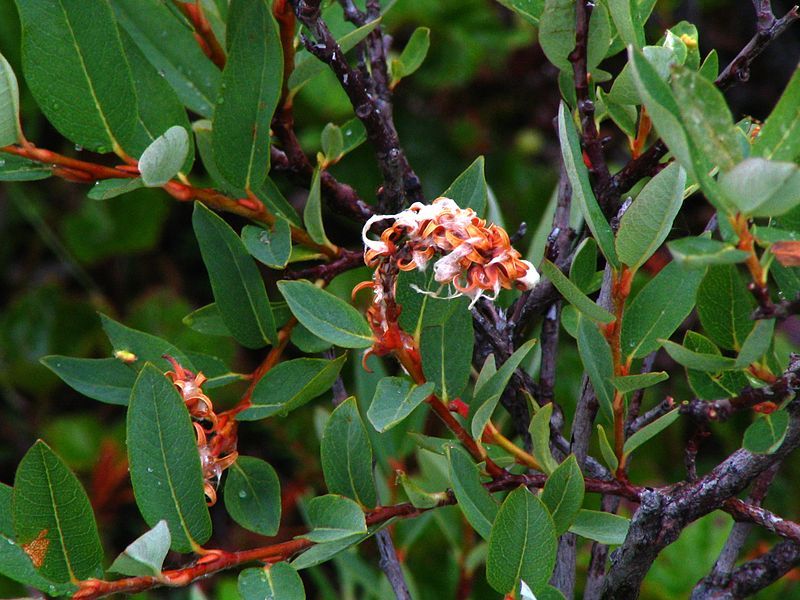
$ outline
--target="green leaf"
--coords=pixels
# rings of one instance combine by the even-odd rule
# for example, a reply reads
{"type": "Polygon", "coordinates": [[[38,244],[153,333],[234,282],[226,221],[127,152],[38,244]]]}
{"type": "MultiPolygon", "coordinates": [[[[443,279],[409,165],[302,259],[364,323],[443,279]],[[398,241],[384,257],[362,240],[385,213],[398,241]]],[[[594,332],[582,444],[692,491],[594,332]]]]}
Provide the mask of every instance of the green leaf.
{"type": "Polygon", "coordinates": [[[679,110],[683,118],[683,126],[696,150],[704,159],[706,163],[719,166],[721,170],[726,171],[730,169],[742,159],[742,149],[732,116],[722,93],[714,84],[687,67],[676,67],[672,76],[672,87],[679,110]]]}
{"type": "Polygon", "coordinates": [[[434,382],[437,395],[446,401],[458,397],[463,391],[469,378],[474,341],[472,318],[465,301],[448,302],[448,312],[439,323],[423,328],[420,340],[420,351],[423,370],[426,380],[434,382]]]}
{"type": "Polygon", "coordinates": [[[350,397],[337,407],[328,419],[321,442],[321,460],[325,481],[331,493],[343,495],[355,500],[365,507],[374,507],[377,501],[372,466],[372,450],[366,430],[359,414],[355,398],[350,397]]]}
{"type": "Polygon", "coordinates": [[[113,562],[107,570],[129,576],[160,576],[164,560],[170,548],[171,538],[168,526],[166,521],[161,520],[151,529],[131,543],[113,562]]]}
{"type": "MultiPolygon", "coordinates": [[[[470,404],[470,430],[473,438],[480,439],[482,433],[507,385],[517,368],[536,343],[535,339],[526,342],[516,350],[486,382],[476,392],[470,404]]],[[[470,357],[473,349],[469,347],[470,357]]]]}
{"type": "Polygon", "coordinates": [[[559,107],[558,128],[562,155],[565,169],[572,187],[572,193],[593,235],[605,257],[613,266],[618,268],[619,264],[614,245],[614,234],[595,197],[588,176],[588,171],[584,165],[578,136],[573,119],[563,101],[559,107]]]}
{"type": "Polygon", "coordinates": [[[277,338],[274,320],[262,279],[257,267],[241,240],[224,220],[200,203],[196,203],[193,214],[192,223],[200,248],[202,257],[208,271],[216,305],[226,326],[237,341],[248,348],[259,348],[277,338]]]}
{"type": "Polygon", "coordinates": [[[119,23],[151,64],[166,80],[186,107],[204,117],[210,118],[220,81],[220,72],[202,50],[194,36],[192,30],[179,20],[166,4],[158,0],[111,0],[119,23]]]}
{"type": "Polygon", "coordinates": [[[564,275],[558,267],[545,258],[540,267],[541,273],[549,279],[567,301],[588,318],[605,324],[613,322],[616,318],[611,313],[594,302],[587,296],[569,279],[564,275]]]}
{"type": "Polygon", "coordinates": [[[430,29],[426,27],[418,27],[412,34],[399,57],[391,62],[391,68],[392,86],[396,85],[400,80],[414,73],[422,64],[428,52],[430,45],[430,29]]]}
{"type": "Polygon", "coordinates": [[[551,514],[555,527],[556,535],[560,536],[568,530],[575,518],[583,502],[584,494],[584,479],[574,455],[569,455],[547,479],[541,498],[551,514]]]}
{"type": "Polygon", "coordinates": [[[190,369],[194,368],[188,356],[175,346],[160,338],[125,326],[100,313],[102,327],[118,358],[133,366],[138,370],[147,362],[151,362],[164,370],[171,369],[172,365],[165,359],[164,355],[172,356],[183,366],[190,369]]]}
{"type": "Polygon", "coordinates": [[[167,521],[172,539],[172,550],[189,553],[211,536],[211,523],[203,492],[203,477],[194,428],[183,400],[169,380],[153,365],[146,365],[142,370],[133,389],[127,415],[127,443],[131,480],[136,501],[144,520],[151,526],[163,519],[167,521]]]}
{"type": "Polygon", "coordinates": [[[335,162],[340,159],[343,154],[344,146],[344,137],[341,128],[332,123],[328,123],[323,129],[321,136],[321,144],[322,152],[326,160],[330,162],[335,162]]]}
{"type": "MultiPolygon", "coordinates": [[[[161,133],[174,126],[181,126],[188,134],[190,126],[185,109],[169,85],[149,62],[126,32],[120,31],[123,46],[130,69],[137,100],[137,122],[134,133],[126,147],[127,153],[139,157],[161,133]]],[[[193,140],[187,140],[188,150],[180,170],[186,173],[190,172],[194,159],[193,140]]]]}
{"type": "Polygon", "coordinates": [[[553,457],[550,448],[550,425],[553,409],[553,403],[548,403],[535,412],[528,428],[532,438],[533,454],[546,474],[551,474],[558,468],[559,464],[553,457]]]}
{"type": "Polygon", "coordinates": [[[300,358],[283,362],[270,369],[254,388],[251,401],[252,405],[237,416],[237,420],[257,420],[276,415],[285,415],[322,394],[330,388],[338,376],[348,355],[344,354],[335,360],[308,358],[300,358]]]}
{"type": "Polygon", "coordinates": [[[743,448],[755,454],[771,454],[778,450],[784,441],[789,425],[790,417],[788,412],[784,410],[779,410],[769,414],[760,415],[745,431],[743,442],[743,448]]]}
{"type": "Polygon", "coordinates": [[[623,317],[621,336],[622,352],[624,356],[636,358],[645,356],[660,346],[659,339],[669,338],[691,311],[694,306],[698,288],[705,273],[704,269],[685,269],[676,263],[670,263],[645,285],[628,306],[623,317]]]}
{"type": "Polygon", "coordinates": [[[49,178],[52,174],[50,167],[37,162],[20,157],[8,154],[0,154],[0,181],[34,181],[49,178]]]}
{"type": "Polygon", "coordinates": [[[183,323],[193,330],[206,335],[221,336],[231,337],[230,332],[225,325],[215,303],[213,303],[202,307],[185,316],[182,320],[183,323]]]}
{"type": "Polygon", "coordinates": [[[212,143],[216,167],[229,182],[247,191],[258,189],[264,181],[269,170],[270,158],[270,123],[280,97],[283,80],[282,47],[278,30],[267,0],[231,0],[228,19],[228,57],[222,74],[221,91],[216,103],[213,118],[212,143]]]}
{"type": "Polygon", "coordinates": [[[285,562],[279,562],[263,568],[249,568],[244,570],[239,574],[237,588],[239,594],[243,600],[305,600],[305,593],[302,580],[296,570],[289,564],[285,562]]]}
{"type": "Polygon", "coordinates": [[[684,187],[686,182],[686,173],[678,164],[674,163],[661,171],[647,183],[621,218],[616,240],[616,250],[620,260],[632,269],[638,269],[662,244],[672,229],[673,222],[682,204],[684,187]]]}
{"type": "Polygon", "coordinates": [[[48,120],[67,138],[84,148],[99,152],[126,147],[134,134],[138,115],[136,95],[129,66],[126,60],[113,12],[106,0],[16,0],[22,27],[22,62],[28,87],[48,120]]]}
{"type": "Polygon", "coordinates": [[[479,471],[477,467],[464,449],[458,446],[447,446],[446,453],[449,463],[448,470],[450,482],[460,508],[467,520],[476,532],[485,540],[489,540],[492,526],[498,511],[498,505],[491,495],[481,483],[479,471]]]}
{"type": "Polygon", "coordinates": [[[756,306],[755,302],[738,270],[735,265],[720,265],[709,268],[699,288],[697,295],[697,312],[706,334],[717,344],[726,349],[739,350],[742,344],[754,325],[750,315],[756,306]]]}
{"type": "Polygon", "coordinates": [[[13,524],[12,503],[13,491],[13,487],[2,483],[0,483],[0,535],[7,536],[14,536],[13,524]]]}
{"type": "Polygon", "coordinates": [[[772,161],[761,158],[748,158],[735,166],[731,171],[722,174],[719,180],[720,188],[730,199],[741,213],[753,217],[772,217],[779,216],[800,205],[800,168],[794,163],[772,161]]]}
{"type": "MultiPolygon", "coordinates": [[[[545,0],[544,9],[540,20],[539,39],[542,49],[550,62],[563,71],[571,72],[572,65],[568,57],[575,47],[576,42],[575,23],[575,0],[545,0]]],[[[597,4],[592,12],[589,25],[587,67],[589,71],[593,70],[604,58],[611,42],[611,32],[608,12],[603,4],[597,4]]]]}
{"type": "Polygon", "coordinates": [[[657,435],[678,419],[680,415],[680,411],[676,408],[652,422],[637,431],[626,440],[623,449],[624,456],[628,456],[632,453],[639,447],[657,435]]]}
{"type": "Polygon", "coordinates": [[[431,381],[419,386],[413,385],[406,377],[385,377],[379,381],[367,414],[368,419],[375,429],[380,432],[387,431],[402,421],[434,391],[435,387],[431,381]]]}
{"type": "MultiPolygon", "coordinates": [[[[288,85],[293,95],[308,82],[328,68],[326,64],[307,52],[297,52],[295,59],[295,66],[289,78],[288,85]]],[[[351,31],[337,39],[337,43],[343,52],[346,53],[353,49],[357,44],[365,39],[381,22],[381,18],[379,17],[351,31]]]]}
{"type": "Polygon", "coordinates": [[[639,13],[639,3],[635,0],[609,0],[608,5],[610,15],[617,30],[619,36],[626,46],[632,46],[640,47],[644,45],[645,38],[643,26],[639,13]]]}
{"type": "Polygon", "coordinates": [[[539,21],[544,9],[544,0],[498,0],[498,2],[518,14],[526,21],[532,25],[538,25],[539,21]]]}
{"type": "Polygon", "coordinates": [[[22,137],[19,118],[19,93],[17,80],[12,68],[4,56],[0,53],[0,146],[10,145],[21,141],[22,137]]]}
{"type": "Polygon", "coordinates": [[[399,273],[396,288],[396,296],[398,304],[403,307],[399,319],[399,323],[402,329],[411,333],[418,341],[423,327],[440,323],[444,317],[453,309],[449,300],[434,297],[417,291],[414,286],[424,291],[435,292],[439,289],[440,285],[435,279],[434,269],[423,271],[415,270],[399,273]]]}
{"type": "MultiPolygon", "coordinates": [[[[725,371],[715,374],[687,368],[686,370],[687,378],[691,388],[698,397],[705,400],[712,400],[730,397],[738,395],[741,389],[749,384],[748,380],[742,371],[725,371]]],[[[700,334],[692,331],[687,331],[683,339],[684,346],[692,350],[706,354],[722,355],[720,351],[715,344],[700,334]]]]}
{"type": "Polygon", "coordinates": [[[146,187],[161,187],[176,175],[185,161],[189,151],[189,138],[186,129],[178,125],[171,127],[149,145],[142,154],[138,164],[142,179],[146,187]]]}
{"type": "Polygon", "coordinates": [[[590,293],[597,271],[597,244],[593,238],[587,237],[578,246],[575,251],[573,260],[570,267],[569,276],[570,280],[584,293],[590,293]]]}
{"type": "MultiPolygon", "coordinates": [[[[671,98],[671,92],[664,82],[669,78],[672,66],[679,62],[672,49],[661,46],[645,46],[639,51],[651,68],[647,70],[646,77],[660,80],[665,87],[666,95],[671,98]]],[[[634,107],[643,103],[641,95],[637,87],[635,72],[630,60],[616,78],[608,95],[608,99],[621,105],[634,107]]],[[[634,111],[631,138],[636,136],[636,121],[638,117],[638,111],[634,111]]]]}
{"type": "Polygon", "coordinates": [[[251,256],[270,267],[277,269],[283,269],[287,265],[291,252],[291,230],[288,222],[282,219],[277,219],[271,229],[253,225],[248,225],[243,228],[241,236],[244,244],[251,256]]]}
{"type": "Polygon", "coordinates": [[[578,350],[582,362],[598,400],[601,411],[607,419],[611,419],[613,412],[612,408],[614,393],[614,389],[611,380],[613,376],[613,360],[610,346],[596,324],[581,316],[578,321],[578,350]]]}
{"type": "Polygon", "coordinates": [[[54,355],[41,358],[40,362],[76,391],[90,398],[111,404],[127,406],[131,390],[136,378],[136,371],[116,358],[98,359],[85,359],[54,355]]]}
{"type": "Polygon", "coordinates": [[[320,171],[315,169],[312,179],[310,188],[303,215],[303,219],[307,230],[312,240],[319,244],[326,245],[330,244],[325,233],[321,210],[320,171]]]}
{"type": "Polygon", "coordinates": [[[317,543],[329,542],[361,535],[368,533],[364,513],[359,505],[348,497],[332,494],[327,495],[313,498],[307,504],[308,518],[313,529],[301,537],[317,543]]]}
{"type": "Polygon", "coordinates": [[[780,161],[796,161],[800,155],[800,65],[795,70],[780,99],[762,127],[759,135],[755,140],[752,147],[752,155],[780,161]]]}
{"type": "Polygon", "coordinates": [[[593,540],[605,545],[619,545],[624,542],[630,523],[629,519],[609,513],[590,510],[581,509],[578,514],[573,524],[570,528],[570,532],[585,538],[593,540]]]}
{"type": "Polygon", "coordinates": [[[281,501],[280,484],[277,474],[270,464],[258,458],[246,456],[239,456],[234,464],[229,468],[223,494],[225,507],[229,515],[240,525],[246,529],[265,536],[274,536],[277,532],[280,524],[281,510],[281,501]]]}
{"type": "Polygon", "coordinates": [[[750,255],[746,252],[738,249],[731,244],[701,236],[702,237],[689,237],[671,241],[667,245],[675,261],[687,267],[701,268],[714,265],[742,263],[750,255]]]}
{"type": "Polygon", "coordinates": [[[106,200],[139,189],[145,185],[141,178],[128,178],[126,179],[110,179],[96,182],[87,195],[90,199],[97,200],[106,200]]]}
{"type": "Polygon", "coordinates": [[[669,375],[663,371],[658,372],[653,372],[624,376],[616,376],[611,379],[612,383],[619,392],[625,394],[640,389],[650,387],[668,379],[669,375]]]}
{"type": "Polygon", "coordinates": [[[735,359],[711,353],[707,354],[693,351],[683,346],[667,340],[660,340],[670,357],[681,365],[700,371],[715,372],[734,369],[736,365],[735,359]]]}
{"type": "Polygon", "coordinates": [[[357,118],[353,118],[343,124],[340,129],[342,133],[344,142],[343,141],[342,156],[343,156],[353,151],[366,141],[366,130],[362,122],[357,118]]]}
{"type": "Polygon", "coordinates": [[[365,348],[372,345],[373,341],[372,333],[364,318],[356,309],[337,297],[307,281],[279,281],[278,286],[290,309],[299,322],[315,335],[338,346],[349,348],[365,348]]]}
{"type": "Polygon", "coordinates": [[[304,569],[319,565],[329,560],[335,556],[341,553],[348,548],[357,544],[368,538],[370,534],[359,536],[354,536],[330,542],[319,544],[313,546],[291,562],[292,567],[298,570],[304,569]]]}
{"type": "Polygon", "coordinates": [[[756,321],[752,330],[743,343],[736,361],[736,368],[745,368],[751,364],[756,362],[764,356],[772,344],[775,325],[775,319],[764,319],[756,321]]]}
{"type": "Polygon", "coordinates": [[[469,167],[456,178],[453,182],[440,196],[452,199],[463,209],[472,208],[478,216],[482,216],[486,210],[488,194],[488,188],[485,177],[485,160],[483,156],[479,156],[469,167]]]}
{"type": "Polygon", "coordinates": [[[519,487],[508,495],[502,505],[492,527],[486,566],[488,583],[499,593],[508,593],[515,589],[521,579],[534,589],[546,583],[552,572],[555,565],[557,538],[553,521],[545,505],[525,487],[519,487]]]}
{"type": "Polygon", "coordinates": [[[609,441],[602,425],[597,424],[599,443],[602,457],[611,471],[615,473],[619,466],[619,462],[614,450],[609,441]]]}
{"type": "Polygon", "coordinates": [[[0,574],[24,585],[33,587],[47,593],[51,596],[59,596],[70,595],[78,590],[74,584],[62,583],[57,584],[44,577],[37,571],[26,551],[10,538],[0,534],[0,574]]]}
{"type": "MultiPolygon", "coordinates": [[[[687,172],[690,179],[698,179],[699,174],[707,173],[711,165],[703,164],[696,169],[689,140],[683,125],[682,116],[675,97],[659,71],[649,61],[643,53],[633,48],[628,48],[629,63],[636,88],[658,133],[687,172]]],[[[669,56],[675,56],[671,51],[669,56]]]]}
{"type": "Polygon", "coordinates": [[[712,49],[708,54],[697,72],[710,81],[715,81],[719,73],[719,58],[716,50],[712,49]]]}
{"type": "Polygon", "coordinates": [[[13,518],[16,541],[23,547],[39,539],[36,557],[40,565],[37,570],[43,577],[58,582],[73,582],[99,576],[102,572],[103,552],[90,502],[80,482],[61,459],[40,439],[27,452],[17,467],[13,495],[13,518]]]}

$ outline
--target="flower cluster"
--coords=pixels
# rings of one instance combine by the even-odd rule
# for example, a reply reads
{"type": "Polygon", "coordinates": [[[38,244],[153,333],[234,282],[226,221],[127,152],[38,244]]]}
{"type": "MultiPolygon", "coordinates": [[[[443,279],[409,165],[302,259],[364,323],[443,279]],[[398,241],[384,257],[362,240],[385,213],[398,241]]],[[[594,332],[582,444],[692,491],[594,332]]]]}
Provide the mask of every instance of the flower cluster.
{"type": "Polygon", "coordinates": [[[220,424],[210,399],[201,389],[207,378],[200,372],[195,374],[181,366],[172,356],[164,356],[172,365],[174,370],[166,373],[180,393],[193,421],[204,480],[204,491],[210,506],[215,504],[217,499],[216,490],[223,471],[233,464],[239,455],[236,450],[237,438],[234,431],[229,432],[218,427],[220,424]],[[204,421],[210,424],[208,428],[203,425],[204,421]]]}
{"type": "Polygon", "coordinates": [[[440,256],[433,264],[435,282],[451,285],[456,289],[452,296],[465,295],[471,298],[473,304],[488,291],[494,299],[500,290],[515,287],[525,290],[531,289],[540,277],[531,263],[521,258],[520,253],[511,246],[509,236],[503,228],[495,224],[486,225],[486,221],[478,217],[472,209],[462,209],[451,199],[442,197],[429,204],[415,203],[408,209],[394,215],[375,215],[365,224],[362,235],[366,249],[365,261],[368,266],[375,267],[389,257],[395,257],[398,269],[406,271],[414,269],[425,270],[428,264],[436,255],[440,256]],[[378,241],[368,239],[367,234],[373,223],[393,218],[394,223],[383,231],[378,241]]]}
{"type": "MultiPolygon", "coordinates": [[[[512,247],[507,232],[496,224],[487,225],[472,209],[462,209],[452,199],[441,197],[429,204],[415,203],[406,210],[394,215],[375,215],[368,220],[362,232],[365,249],[365,263],[375,269],[372,281],[362,283],[354,289],[354,293],[366,287],[372,288],[374,296],[367,317],[377,338],[372,350],[380,355],[394,349],[411,346],[397,325],[397,318],[401,309],[394,301],[396,279],[399,271],[424,270],[433,261],[434,280],[444,286],[452,286],[450,298],[465,295],[472,299],[471,307],[485,294],[493,300],[501,290],[516,287],[523,290],[530,290],[539,279],[539,274],[530,262],[522,259],[518,251],[512,247]],[[370,239],[367,235],[373,224],[392,219],[392,224],[381,233],[379,241],[370,239]]],[[[417,292],[437,296],[437,292],[426,291],[415,287],[417,292]]]]}

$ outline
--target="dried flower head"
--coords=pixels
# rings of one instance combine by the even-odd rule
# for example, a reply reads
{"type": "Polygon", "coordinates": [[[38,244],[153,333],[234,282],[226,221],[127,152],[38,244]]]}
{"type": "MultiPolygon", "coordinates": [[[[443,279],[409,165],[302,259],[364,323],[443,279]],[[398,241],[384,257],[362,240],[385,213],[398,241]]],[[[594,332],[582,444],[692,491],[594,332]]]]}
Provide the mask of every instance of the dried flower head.
{"type": "MultiPolygon", "coordinates": [[[[433,265],[435,281],[445,285],[451,284],[456,290],[451,296],[466,295],[472,299],[472,304],[489,291],[493,300],[501,289],[519,288],[525,290],[531,289],[539,279],[539,274],[530,262],[522,259],[520,253],[512,247],[507,232],[500,226],[493,224],[487,226],[485,220],[478,217],[472,209],[462,209],[451,199],[442,197],[429,204],[415,203],[408,209],[394,215],[377,215],[370,218],[365,225],[362,234],[365,246],[365,261],[368,266],[377,267],[388,258],[393,257],[399,270],[426,269],[429,262],[438,256],[433,265]],[[392,225],[383,231],[379,240],[370,240],[366,234],[374,223],[388,219],[395,220],[392,225]]],[[[378,268],[375,283],[380,273],[378,268]]]]}
{"type": "Polygon", "coordinates": [[[238,457],[236,429],[219,427],[220,423],[210,399],[203,391],[201,387],[208,379],[200,372],[196,375],[184,367],[173,357],[166,355],[165,357],[172,365],[174,370],[166,373],[180,393],[193,421],[196,437],[196,441],[204,478],[204,490],[210,506],[216,503],[217,495],[216,491],[222,472],[234,463],[238,457]],[[211,424],[207,429],[201,424],[202,420],[211,424]]]}

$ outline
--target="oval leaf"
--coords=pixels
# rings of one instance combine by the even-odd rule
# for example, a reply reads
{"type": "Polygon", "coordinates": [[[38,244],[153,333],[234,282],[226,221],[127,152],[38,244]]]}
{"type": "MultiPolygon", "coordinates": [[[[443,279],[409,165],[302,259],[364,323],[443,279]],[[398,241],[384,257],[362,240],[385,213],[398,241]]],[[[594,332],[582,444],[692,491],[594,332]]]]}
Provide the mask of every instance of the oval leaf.
{"type": "Polygon", "coordinates": [[[468,454],[461,447],[451,446],[446,450],[449,461],[449,475],[452,488],[458,502],[459,507],[467,520],[477,533],[486,540],[490,539],[492,527],[498,512],[498,505],[481,483],[478,469],[468,454]]]}
{"type": "Polygon", "coordinates": [[[573,524],[570,528],[570,532],[606,545],[619,545],[624,542],[630,523],[629,519],[609,513],[597,511],[581,509],[578,514],[573,524]]]}
{"type": "Polygon", "coordinates": [[[13,144],[21,140],[21,134],[19,118],[19,95],[17,79],[11,66],[2,54],[0,54],[0,146],[13,144]]]}
{"type": "Polygon", "coordinates": [[[673,163],[660,172],[647,183],[622,217],[616,239],[616,249],[620,260],[632,269],[637,269],[660,247],[671,230],[673,222],[682,204],[686,173],[677,163],[673,163]]]}
{"type": "Polygon", "coordinates": [[[244,190],[257,190],[265,180],[270,165],[270,123],[279,99],[283,82],[282,47],[278,30],[268,2],[264,0],[232,0],[228,16],[228,56],[222,75],[221,92],[214,110],[212,134],[212,145],[216,166],[228,182],[244,190]]]}
{"type": "Polygon", "coordinates": [[[101,575],[103,554],[95,520],[89,500],[79,481],[62,460],[40,439],[30,448],[21,461],[16,472],[13,495],[13,515],[15,535],[17,541],[30,557],[41,575],[56,582],[76,582],[101,575]]]}
{"type": "Polygon", "coordinates": [[[188,154],[190,145],[187,129],[177,125],[170,128],[152,142],[143,152],[138,163],[142,179],[146,187],[159,187],[165,184],[175,176],[181,168],[188,154]]]}
{"type": "Polygon", "coordinates": [[[521,579],[534,589],[539,587],[547,582],[555,566],[557,538],[553,521],[545,505],[525,487],[519,487],[507,496],[499,511],[492,528],[486,565],[488,582],[497,591],[504,594],[512,592],[519,584],[521,579]]]}
{"type": "Polygon", "coordinates": [[[264,568],[251,568],[243,570],[239,575],[237,589],[243,600],[304,600],[306,596],[301,578],[295,569],[286,562],[279,562],[264,568]]]}
{"type": "Polygon", "coordinates": [[[224,220],[200,203],[196,203],[192,219],[193,226],[210,279],[216,305],[226,326],[237,341],[248,348],[259,348],[276,339],[274,319],[262,278],[255,263],[248,253],[242,241],[224,220]]]}
{"type": "Polygon", "coordinates": [[[318,543],[334,541],[361,535],[368,533],[364,513],[357,503],[346,497],[334,494],[329,494],[311,499],[307,505],[308,519],[313,529],[301,537],[318,543]]]}
{"type": "Polygon", "coordinates": [[[342,347],[353,348],[364,348],[372,345],[373,341],[372,333],[365,320],[357,310],[334,295],[306,281],[279,281],[278,286],[294,315],[307,329],[320,338],[342,347]]]}
{"type": "Polygon", "coordinates": [[[369,421],[377,431],[382,432],[387,431],[402,421],[434,391],[434,384],[429,382],[420,386],[413,385],[406,377],[385,377],[378,382],[367,416],[369,421]]]}
{"type": "Polygon", "coordinates": [[[138,112],[131,71],[125,56],[112,10],[106,0],[16,0],[22,27],[22,60],[27,84],[48,120],[67,138],[85,148],[99,152],[107,152],[125,147],[135,132],[138,112]]]}
{"type": "Polygon", "coordinates": [[[211,523],[203,489],[203,475],[193,427],[186,406],[173,385],[158,369],[148,364],[142,369],[132,392],[127,418],[127,441],[131,480],[137,504],[146,522],[152,526],[164,518],[169,526],[173,550],[189,553],[211,536],[211,523]]]}
{"type": "Polygon", "coordinates": [[[366,430],[359,414],[355,398],[350,397],[337,407],[328,419],[321,442],[321,460],[325,481],[331,493],[343,495],[355,500],[365,507],[373,507],[376,503],[375,483],[372,467],[372,450],[366,430]]]}
{"type": "Polygon", "coordinates": [[[162,566],[171,544],[171,537],[166,521],[161,520],[150,530],[131,543],[114,561],[107,570],[129,576],[160,576],[162,566]]]}
{"type": "Polygon", "coordinates": [[[247,456],[239,456],[228,472],[223,495],[226,509],[232,518],[242,527],[265,536],[272,536],[276,534],[280,525],[281,507],[280,483],[276,473],[271,465],[260,459],[247,456]]]}
{"type": "Polygon", "coordinates": [[[253,390],[251,406],[236,417],[240,420],[256,420],[278,414],[284,415],[310,401],[329,389],[337,377],[346,359],[346,354],[334,360],[303,358],[286,361],[274,367],[261,379],[253,390]]]}
{"type": "Polygon", "coordinates": [[[567,531],[572,524],[583,502],[584,494],[584,479],[574,455],[570,455],[547,479],[541,498],[551,513],[557,535],[561,535],[567,531]]]}

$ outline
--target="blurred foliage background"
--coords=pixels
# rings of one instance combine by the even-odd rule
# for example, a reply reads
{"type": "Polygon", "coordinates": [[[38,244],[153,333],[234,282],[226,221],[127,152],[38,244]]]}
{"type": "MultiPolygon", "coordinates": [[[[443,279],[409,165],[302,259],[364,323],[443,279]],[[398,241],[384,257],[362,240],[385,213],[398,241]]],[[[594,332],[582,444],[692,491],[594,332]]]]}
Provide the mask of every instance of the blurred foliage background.
{"type": "MultiPolygon", "coordinates": [[[[80,397],[38,363],[43,355],[107,356],[109,349],[96,312],[105,313],[129,326],[164,337],[185,350],[214,353],[243,373],[255,368],[259,355],[235,347],[231,339],[202,336],[182,324],[182,317],[213,299],[190,224],[190,206],[175,202],[159,190],[141,190],[102,202],[88,200],[85,187],[53,178],[43,182],[0,185],[0,459],[0,481],[12,483],[17,461],[38,436],[44,438],[78,472],[92,499],[111,557],[144,530],[130,493],[124,456],[124,411],[80,397]]],[[[397,0],[384,22],[400,49],[416,26],[431,27],[431,51],[421,69],[395,90],[395,119],[404,146],[429,198],[435,198],[477,155],[485,155],[487,176],[511,232],[524,220],[529,231],[518,245],[525,252],[556,183],[559,151],[553,125],[559,98],[555,67],[548,63],[536,42],[536,31],[492,0],[397,0]]],[[[281,475],[285,519],[297,527],[280,531],[281,539],[297,534],[303,525],[295,509],[298,497],[313,489],[323,489],[311,408],[281,419],[242,425],[241,452],[267,458],[281,475]]],[[[452,598],[458,575],[457,558],[441,551],[460,535],[457,513],[444,509],[398,525],[397,537],[419,598],[452,598]]],[[[698,25],[702,53],[716,47],[724,66],[755,32],[752,4],[741,0],[659,0],[649,26],[651,40],[683,18],[698,25]]],[[[731,525],[729,517],[713,515],[693,525],[661,557],[647,579],[644,599],[682,598],[713,563],[731,525]],[[704,560],[688,565],[686,548],[704,560]]],[[[726,93],[735,116],[763,119],[777,100],[800,56],[800,37],[795,26],[757,60],[749,81],[726,93]]],[[[303,572],[310,598],[390,598],[390,591],[376,565],[374,546],[364,543],[360,554],[303,572]]],[[[342,123],[352,117],[352,109],[333,76],[325,73],[303,89],[295,105],[297,131],[309,156],[319,150],[319,135],[326,122],[342,123]]],[[[636,461],[630,477],[638,483],[678,481],[683,477],[682,451],[687,433],[675,427],[636,461]]],[[[70,145],[43,119],[20,77],[23,118],[27,135],[38,145],[70,155],[89,155],[70,145]]],[[[332,171],[371,201],[380,179],[370,149],[366,144],[332,171]]],[[[750,416],[740,415],[730,423],[716,426],[701,455],[700,468],[709,467],[738,446],[750,416]]],[[[567,343],[560,351],[557,397],[569,412],[577,395],[582,369],[576,353],[567,343]]],[[[0,49],[19,75],[19,26],[13,0],[0,0],[0,49]]],[[[798,518],[797,489],[789,478],[779,476],[767,504],[789,518],[798,518]]],[[[214,544],[227,548],[251,546],[258,541],[216,512],[214,544]]],[[[328,213],[333,240],[356,248],[358,227],[328,213]]],[[[676,222],[680,236],[701,230],[708,213],[699,203],[676,222]]],[[[761,594],[758,598],[800,598],[799,572],[761,594]]],[[[200,584],[208,598],[235,598],[234,575],[200,584]]],[[[621,166],[628,156],[624,138],[609,126],[611,166],[621,166]]],[[[276,177],[290,201],[301,206],[306,194],[276,177]]],[[[175,592],[151,592],[147,597],[203,597],[199,589],[175,592]]],[[[797,346],[799,324],[787,322],[783,343],[797,346]]],[[[332,287],[346,293],[364,273],[350,274],[332,287]]],[[[0,596],[13,597],[20,591],[0,579],[0,596]]],[[[473,598],[494,598],[489,588],[476,588],[473,598]]],[[[775,14],[784,14],[792,2],[774,2],[775,14]]],[[[214,399],[224,405],[241,390],[225,390],[231,396],[214,399]]],[[[781,471],[789,474],[799,463],[795,457],[781,471]]],[[[753,539],[748,552],[759,553],[761,541],[753,539]]],[[[352,393],[365,383],[347,379],[352,393]]],[[[621,65],[604,64],[603,69],[616,73],[621,65]]]]}

